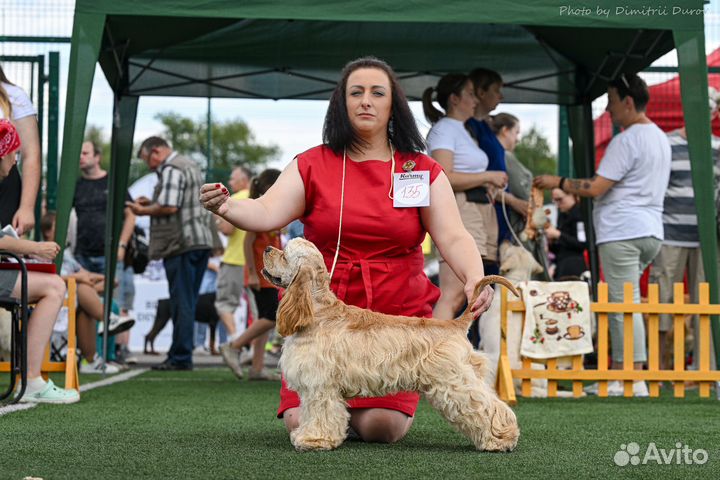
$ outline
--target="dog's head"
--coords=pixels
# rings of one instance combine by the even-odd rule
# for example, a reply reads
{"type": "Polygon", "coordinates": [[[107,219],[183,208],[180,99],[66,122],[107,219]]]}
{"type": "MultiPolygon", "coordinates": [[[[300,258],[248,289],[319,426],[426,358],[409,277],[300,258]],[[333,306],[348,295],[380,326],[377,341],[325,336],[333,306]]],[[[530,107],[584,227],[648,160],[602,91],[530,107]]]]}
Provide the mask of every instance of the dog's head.
{"type": "Polygon", "coordinates": [[[313,243],[301,238],[297,238],[290,241],[283,251],[268,246],[264,253],[264,266],[262,273],[267,280],[279,287],[287,288],[279,307],[277,317],[277,331],[283,336],[289,336],[311,325],[315,318],[313,307],[313,292],[329,288],[329,276],[322,256],[313,243]]]}

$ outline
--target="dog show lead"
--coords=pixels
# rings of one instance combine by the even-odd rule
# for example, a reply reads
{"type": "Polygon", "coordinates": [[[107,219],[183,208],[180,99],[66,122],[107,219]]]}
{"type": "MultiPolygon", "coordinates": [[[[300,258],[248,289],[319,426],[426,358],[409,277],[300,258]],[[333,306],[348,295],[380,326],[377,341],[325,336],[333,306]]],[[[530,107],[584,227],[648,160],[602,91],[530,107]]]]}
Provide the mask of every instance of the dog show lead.
{"type": "MultiPolygon", "coordinates": [[[[425,275],[421,244],[428,231],[440,252],[462,283],[475,319],[491,305],[492,289],[487,286],[473,302],[473,289],[484,276],[481,257],[474,241],[462,225],[451,186],[440,165],[422,152],[425,146],[403,92],[391,67],[381,60],[368,56],[346,64],[330,99],[323,130],[323,144],[300,154],[293,159],[266,194],[255,200],[230,199],[226,188],[220,183],[203,185],[199,197],[204,207],[241,229],[248,231],[267,231],[283,227],[298,218],[305,224],[305,237],[319,249],[330,276],[330,289],[343,303],[385,314],[430,318],[440,292],[425,275]],[[422,179],[399,179],[401,174],[411,172],[422,175],[422,179]]],[[[399,392],[381,397],[354,397],[347,400],[350,428],[364,441],[393,443],[403,438],[412,424],[419,397],[418,392],[399,392]]],[[[283,382],[278,417],[283,419],[289,432],[298,428],[302,414],[300,397],[283,382]]]]}

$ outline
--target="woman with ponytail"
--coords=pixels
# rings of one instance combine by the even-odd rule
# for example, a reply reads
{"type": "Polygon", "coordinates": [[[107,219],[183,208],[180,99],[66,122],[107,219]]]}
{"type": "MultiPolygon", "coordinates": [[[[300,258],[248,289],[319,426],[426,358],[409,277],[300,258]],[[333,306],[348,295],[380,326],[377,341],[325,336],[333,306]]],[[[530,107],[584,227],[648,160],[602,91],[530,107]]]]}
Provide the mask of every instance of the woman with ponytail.
{"type": "MultiPolygon", "coordinates": [[[[497,261],[497,222],[491,201],[493,190],[504,187],[508,176],[503,172],[487,172],[488,158],[484,151],[480,149],[465,127],[465,122],[472,117],[478,101],[473,90],[473,84],[466,74],[448,74],[442,77],[435,88],[430,87],[423,93],[423,107],[426,118],[433,124],[427,138],[428,153],[443,167],[454,193],[463,224],[473,238],[482,257],[483,265],[497,261]],[[437,102],[443,111],[438,110],[433,104],[433,94],[437,102]]],[[[439,273],[441,296],[434,310],[434,317],[450,319],[462,306],[465,300],[464,284],[445,261],[441,261],[439,273]]]]}

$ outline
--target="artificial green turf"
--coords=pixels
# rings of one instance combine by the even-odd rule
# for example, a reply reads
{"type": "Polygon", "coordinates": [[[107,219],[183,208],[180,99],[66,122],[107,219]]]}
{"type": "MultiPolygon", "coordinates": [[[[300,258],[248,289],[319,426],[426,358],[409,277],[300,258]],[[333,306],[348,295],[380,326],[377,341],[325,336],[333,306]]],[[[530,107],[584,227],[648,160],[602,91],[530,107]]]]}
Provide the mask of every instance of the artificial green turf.
{"type": "Polygon", "coordinates": [[[109,479],[166,478],[170,479],[381,478],[517,478],[720,478],[720,414],[718,400],[688,399],[521,399],[516,410],[521,428],[521,438],[517,449],[508,455],[477,452],[469,441],[452,429],[426,402],[422,401],[409,435],[395,446],[350,441],[334,452],[295,453],[281,422],[275,419],[279,383],[237,382],[228,370],[203,369],[192,372],[149,372],[128,381],[84,393],[80,403],[66,406],[42,406],[0,417],[0,479],[19,479],[30,476],[52,479],[109,479]],[[641,444],[641,456],[649,442],[670,450],[677,442],[708,450],[709,460],[705,465],[645,465],[617,467],[612,460],[620,445],[634,442],[641,444]]]}

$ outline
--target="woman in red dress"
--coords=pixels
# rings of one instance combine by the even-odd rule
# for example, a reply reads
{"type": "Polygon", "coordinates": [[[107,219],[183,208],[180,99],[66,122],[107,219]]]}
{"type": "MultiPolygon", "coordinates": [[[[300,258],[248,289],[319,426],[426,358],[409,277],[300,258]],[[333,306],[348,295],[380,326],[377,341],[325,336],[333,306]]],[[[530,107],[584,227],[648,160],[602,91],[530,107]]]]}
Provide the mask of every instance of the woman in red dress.
{"type": "MultiPolygon", "coordinates": [[[[482,260],[473,239],[463,227],[448,179],[437,162],[420,152],[425,146],[392,68],[376,58],[357,59],[346,66],[330,100],[323,133],[324,144],[300,154],[289,164],[273,187],[259,200],[230,200],[226,188],[219,184],[206,184],[201,189],[201,201],[205,207],[241,229],[252,231],[267,231],[281,227],[299,217],[305,225],[305,236],[323,253],[331,278],[331,288],[344,303],[384,313],[429,317],[440,294],[424,273],[421,244],[427,231],[452,269],[464,281],[466,295],[470,298],[475,285],[483,276],[482,260]],[[402,187],[401,173],[411,173],[424,176],[419,186],[402,187]],[[412,197],[418,192],[429,192],[429,206],[419,206],[412,197]]],[[[351,427],[364,441],[393,442],[404,437],[411,425],[419,397],[416,392],[400,392],[386,397],[350,399],[351,427]]],[[[300,398],[282,384],[279,414],[290,432],[298,426],[300,398]]],[[[487,288],[472,307],[476,317],[489,308],[493,290],[487,288]]]]}

